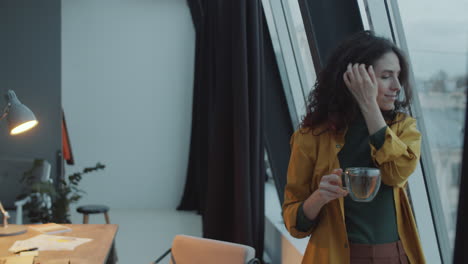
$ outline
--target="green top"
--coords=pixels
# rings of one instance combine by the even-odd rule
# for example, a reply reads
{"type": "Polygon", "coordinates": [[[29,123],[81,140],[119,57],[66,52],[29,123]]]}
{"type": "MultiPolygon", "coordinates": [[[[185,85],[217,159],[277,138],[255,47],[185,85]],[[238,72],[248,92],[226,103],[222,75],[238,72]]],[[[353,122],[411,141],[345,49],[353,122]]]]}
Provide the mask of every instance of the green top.
{"type": "MultiPolygon", "coordinates": [[[[357,202],[351,199],[349,195],[344,198],[345,221],[348,235],[348,239],[351,243],[368,244],[380,244],[394,242],[399,240],[396,220],[396,216],[393,193],[393,187],[381,183],[380,189],[374,199],[370,202],[357,202]]],[[[387,127],[382,128],[373,135],[369,136],[368,129],[362,116],[349,126],[345,139],[346,143],[338,155],[339,160],[342,168],[355,167],[376,167],[371,158],[369,141],[377,150],[381,148],[385,140],[385,135],[387,127]]]]}
{"type": "MultiPolygon", "coordinates": [[[[344,199],[345,221],[348,235],[348,239],[351,243],[366,244],[378,244],[394,242],[399,240],[394,202],[393,191],[392,187],[381,183],[378,193],[371,202],[356,202],[351,199],[348,194],[344,199]]],[[[381,129],[373,135],[369,136],[367,126],[362,116],[361,116],[349,126],[345,138],[346,143],[338,154],[341,168],[356,167],[376,167],[371,158],[369,142],[378,149],[382,146],[385,140],[385,135],[387,127],[381,129]]],[[[309,230],[317,224],[318,220],[309,220],[304,213],[301,204],[297,214],[297,222],[296,229],[305,231],[309,230]]]]}

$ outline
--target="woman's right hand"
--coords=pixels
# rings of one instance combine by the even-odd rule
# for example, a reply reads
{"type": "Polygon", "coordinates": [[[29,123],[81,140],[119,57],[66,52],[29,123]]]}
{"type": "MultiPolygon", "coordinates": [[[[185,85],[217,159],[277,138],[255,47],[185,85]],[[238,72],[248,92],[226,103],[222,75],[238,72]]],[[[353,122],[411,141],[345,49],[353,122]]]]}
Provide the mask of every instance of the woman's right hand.
{"type": "Polygon", "coordinates": [[[341,176],[343,172],[342,169],[338,168],[333,170],[331,174],[325,175],[322,178],[319,185],[319,188],[315,191],[319,197],[319,200],[325,204],[333,200],[346,196],[348,193],[348,191],[343,189],[342,184],[341,176]]]}
{"type": "Polygon", "coordinates": [[[368,66],[364,64],[360,64],[356,63],[354,65],[350,63],[347,68],[343,75],[343,79],[345,84],[353,95],[356,100],[358,104],[361,108],[367,108],[371,104],[377,104],[378,86],[374,70],[372,65],[368,66]]]}
{"type": "Polygon", "coordinates": [[[304,214],[311,220],[315,219],[318,215],[322,207],[329,202],[338,198],[346,196],[349,192],[342,188],[342,180],[341,182],[342,169],[337,168],[333,170],[331,174],[323,176],[320,181],[319,188],[315,191],[304,201],[303,206],[304,214]]]}

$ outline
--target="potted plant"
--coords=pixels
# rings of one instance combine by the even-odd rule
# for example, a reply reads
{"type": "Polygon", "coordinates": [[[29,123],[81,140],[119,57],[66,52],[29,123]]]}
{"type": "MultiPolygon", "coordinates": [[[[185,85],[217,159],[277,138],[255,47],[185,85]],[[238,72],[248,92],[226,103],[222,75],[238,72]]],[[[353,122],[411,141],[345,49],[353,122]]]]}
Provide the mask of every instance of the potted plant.
{"type": "Polygon", "coordinates": [[[98,162],[95,166],[91,167],[86,167],[80,172],[76,172],[66,177],[59,182],[56,193],[55,199],[53,199],[52,208],[52,216],[53,222],[60,223],[71,223],[70,218],[69,209],[71,204],[79,201],[86,192],[79,188],[79,184],[82,178],[82,175],[96,171],[104,169],[106,166],[98,162]]]}
{"type": "Polygon", "coordinates": [[[28,201],[24,206],[27,211],[27,215],[31,222],[36,222],[45,223],[49,222],[62,223],[71,223],[69,211],[70,205],[79,201],[86,192],[79,187],[79,184],[84,174],[90,173],[95,171],[104,169],[106,166],[98,162],[95,166],[84,168],[81,172],[76,172],[62,179],[56,185],[52,181],[38,182],[34,177],[33,172],[36,167],[41,165],[42,160],[36,160],[31,169],[25,172],[21,180],[21,182],[28,186],[19,198],[29,197],[28,201]]]}

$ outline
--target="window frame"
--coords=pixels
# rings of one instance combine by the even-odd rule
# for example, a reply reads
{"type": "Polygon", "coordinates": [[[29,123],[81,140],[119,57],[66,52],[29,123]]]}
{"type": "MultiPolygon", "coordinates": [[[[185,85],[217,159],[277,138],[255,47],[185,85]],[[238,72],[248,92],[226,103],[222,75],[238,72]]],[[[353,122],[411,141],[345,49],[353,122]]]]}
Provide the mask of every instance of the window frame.
{"type": "Polygon", "coordinates": [[[301,114],[305,110],[304,87],[303,89],[304,81],[300,76],[301,76],[300,72],[305,70],[300,68],[303,64],[298,64],[296,56],[299,52],[293,48],[297,46],[290,34],[292,21],[286,21],[291,18],[286,15],[286,10],[284,9],[283,0],[262,0],[262,4],[264,9],[269,31],[271,38],[282,81],[283,87],[293,126],[295,129],[299,126],[301,114]],[[302,94],[302,98],[298,96],[302,94]]]}

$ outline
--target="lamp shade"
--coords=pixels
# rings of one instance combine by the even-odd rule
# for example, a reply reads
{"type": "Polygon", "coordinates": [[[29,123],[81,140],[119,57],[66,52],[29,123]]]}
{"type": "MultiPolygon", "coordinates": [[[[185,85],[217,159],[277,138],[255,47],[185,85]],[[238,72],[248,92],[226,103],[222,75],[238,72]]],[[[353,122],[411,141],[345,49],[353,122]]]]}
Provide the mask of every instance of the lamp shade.
{"type": "Polygon", "coordinates": [[[8,101],[10,105],[7,117],[8,128],[11,135],[15,135],[24,132],[37,125],[38,122],[35,116],[31,110],[19,101],[13,90],[9,90],[6,96],[8,101]]]}

